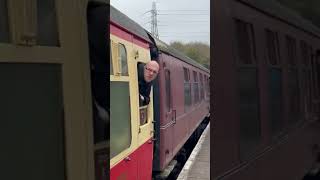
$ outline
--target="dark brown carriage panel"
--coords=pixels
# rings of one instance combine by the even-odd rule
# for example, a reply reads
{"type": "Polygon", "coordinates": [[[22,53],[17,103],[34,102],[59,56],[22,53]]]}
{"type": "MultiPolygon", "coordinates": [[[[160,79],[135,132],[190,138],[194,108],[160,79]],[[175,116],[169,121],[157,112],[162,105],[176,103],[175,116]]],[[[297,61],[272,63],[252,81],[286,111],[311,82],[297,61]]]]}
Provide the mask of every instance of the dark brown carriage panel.
{"type": "MultiPolygon", "coordinates": [[[[190,136],[197,126],[209,112],[208,105],[208,101],[204,101],[196,106],[190,106],[189,111],[185,112],[184,77],[184,68],[188,68],[190,72],[196,71],[209,76],[209,73],[208,73],[182,61],[166,53],[162,52],[159,57],[160,68],[159,75],[159,81],[160,97],[160,145],[159,149],[160,161],[160,170],[163,170],[174,157],[181,148],[182,146],[190,136]],[[166,97],[169,93],[171,102],[170,103],[166,102],[170,99],[166,97]],[[170,83],[168,83],[168,73],[170,76],[170,83]],[[170,90],[168,90],[168,85],[170,85],[170,90]]],[[[191,78],[189,82],[193,82],[191,78]]]]}
{"type": "MultiPolygon", "coordinates": [[[[235,3],[234,7],[233,16],[240,18],[253,23],[255,30],[256,34],[257,48],[257,59],[261,61],[260,75],[261,85],[268,82],[268,75],[263,71],[270,71],[271,67],[268,68],[264,65],[271,65],[268,61],[268,54],[266,46],[268,42],[267,43],[266,31],[270,31],[276,34],[278,40],[280,52],[280,69],[282,76],[283,88],[283,123],[283,127],[291,121],[290,109],[288,108],[288,104],[290,100],[289,94],[284,92],[289,85],[289,79],[293,74],[289,76],[287,73],[282,73],[289,70],[286,66],[288,59],[286,56],[286,51],[285,36],[291,36],[295,38],[297,45],[296,44],[297,50],[296,55],[298,63],[301,61],[301,54],[300,41],[303,40],[310,42],[314,41],[314,37],[306,33],[300,29],[295,28],[294,26],[290,26],[286,23],[277,19],[271,17],[255,9],[240,3],[235,3]]],[[[261,105],[270,104],[271,98],[263,98],[265,94],[269,93],[267,87],[260,89],[262,98],[261,105]]],[[[265,140],[268,141],[270,135],[266,135],[265,140]]],[[[303,110],[302,102],[298,108],[303,110]]],[[[262,112],[261,116],[264,117],[268,117],[262,112]]],[[[266,108],[261,107],[261,112],[266,108]]],[[[300,97],[299,101],[303,101],[302,97],[300,97]]],[[[270,132],[263,127],[265,131],[270,132]]],[[[302,81],[301,77],[299,81],[302,81]]],[[[297,115],[297,119],[300,119],[297,115]]],[[[262,123],[264,121],[262,118],[262,123]]],[[[301,72],[299,76],[301,76],[301,72]]]]}
{"type": "Polygon", "coordinates": [[[309,21],[303,18],[299,15],[295,11],[283,6],[279,3],[273,0],[268,1],[262,0],[231,0],[234,1],[238,1],[239,3],[249,7],[254,10],[258,11],[260,14],[264,14],[266,16],[270,17],[270,18],[283,23],[296,29],[303,31],[303,32],[313,36],[320,37],[320,29],[314,25],[309,21]]]}
{"type": "MultiPolygon", "coordinates": [[[[221,2],[214,1],[214,15],[215,21],[214,42],[220,46],[215,46],[213,66],[215,70],[213,102],[214,106],[213,112],[214,116],[213,152],[212,161],[215,165],[213,171],[213,177],[225,175],[226,179],[290,179],[301,177],[311,165],[312,158],[308,144],[316,144],[320,137],[316,130],[316,126],[311,128],[314,124],[309,124],[312,113],[316,109],[313,105],[304,114],[304,126],[289,128],[291,122],[290,110],[304,109],[302,104],[298,107],[289,107],[290,104],[301,102],[302,98],[298,97],[296,101],[291,101],[297,92],[287,92],[293,88],[302,89],[301,85],[297,88],[297,84],[304,82],[305,91],[297,94],[303,94],[308,93],[317,98],[315,84],[315,75],[309,70],[316,71],[311,65],[301,69],[300,63],[302,54],[299,42],[304,39],[313,49],[311,55],[315,53],[315,49],[319,46],[319,31],[306,26],[297,27],[300,23],[305,24],[305,22],[292,21],[292,18],[285,19],[286,16],[276,17],[280,14],[269,8],[258,9],[263,6],[241,3],[250,1],[230,0],[221,2]],[[247,23],[253,27],[254,40],[256,45],[256,59],[257,65],[252,67],[257,67],[257,80],[259,92],[260,133],[261,137],[257,150],[245,161],[241,162],[241,145],[239,154],[238,145],[241,141],[241,125],[242,121],[238,118],[242,111],[238,107],[239,98],[237,94],[238,84],[237,78],[238,56],[235,32],[237,31],[235,23],[237,19],[247,23]],[[285,40],[287,36],[292,36],[295,40],[297,67],[289,65],[288,45],[285,40]],[[275,117],[271,114],[277,112],[271,109],[278,103],[272,100],[273,95],[282,101],[278,106],[283,108],[281,113],[278,113],[278,120],[274,123],[275,117]],[[288,74],[294,69],[298,71],[297,75],[288,74]],[[293,83],[292,79],[299,77],[299,83],[293,83]],[[307,75],[302,76],[302,69],[307,70],[307,75]],[[270,62],[270,55],[278,58],[270,62]],[[293,157],[299,157],[295,161],[300,163],[291,162],[293,157]],[[270,31],[267,39],[267,31],[270,31]],[[230,104],[226,104],[226,98],[230,104]],[[282,92],[281,96],[276,95],[282,92]],[[277,124],[280,119],[281,123],[277,124]]],[[[243,57],[249,54],[247,54],[239,54],[243,57]]]]}
{"type": "MultiPolygon", "coordinates": [[[[288,49],[285,37],[290,36],[296,40],[296,52],[299,83],[306,83],[294,89],[308,89],[297,94],[304,95],[308,93],[315,97],[316,85],[314,76],[310,70],[317,71],[311,66],[302,67],[300,62],[302,52],[299,44],[302,39],[313,49],[309,55],[315,54],[315,47],[319,46],[318,30],[290,16],[285,16],[285,12],[274,12],[278,9],[268,8],[274,6],[260,6],[271,2],[254,1],[227,0],[229,1],[214,1],[214,43],[219,45],[214,47],[214,83],[213,106],[214,121],[213,132],[213,162],[215,166],[212,173],[214,178],[223,176],[227,179],[290,179],[301,177],[310,166],[313,159],[311,151],[308,144],[314,144],[319,143],[320,136],[315,124],[310,123],[310,117],[314,116],[315,107],[311,105],[297,121],[303,123],[297,124],[292,128],[290,122],[292,118],[289,105],[293,103],[289,100],[298,92],[288,92],[290,88],[294,86],[291,81],[293,75],[288,72],[293,69],[289,64],[288,49]],[[241,150],[238,146],[241,141],[241,121],[238,116],[244,112],[238,108],[239,98],[237,92],[239,84],[237,84],[239,65],[237,61],[238,55],[235,39],[237,30],[235,24],[236,18],[253,26],[254,41],[256,45],[256,65],[247,66],[251,68],[257,67],[257,80],[259,101],[260,133],[261,137],[258,148],[247,158],[243,161],[241,150]],[[301,73],[303,69],[307,70],[307,76],[301,73]],[[283,109],[278,112],[272,108],[277,107],[283,109]],[[295,161],[300,163],[292,163],[292,157],[296,157],[295,161]],[[277,55],[277,59],[269,58],[277,55]]],[[[298,97],[296,103],[302,102],[303,97],[298,97]]],[[[300,103],[298,108],[308,107],[300,103]]],[[[245,58],[246,54],[239,54],[245,58]]],[[[312,96],[308,95],[308,100],[312,96]]]]}
{"type": "MultiPolygon", "coordinates": [[[[286,53],[287,49],[285,42],[285,38],[287,35],[295,38],[297,44],[296,46],[297,50],[296,55],[298,66],[301,64],[302,58],[308,55],[302,55],[300,45],[300,41],[305,41],[310,42],[315,41],[316,37],[311,34],[296,28],[295,26],[289,26],[287,22],[279,21],[280,20],[259,11],[260,10],[255,9],[240,3],[235,3],[234,7],[235,9],[233,16],[241,18],[251,22],[255,26],[255,30],[257,39],[257,57],[261,64],[260,71],[270,71],[272,63],[268,62],[268,54],[269,54],[267,46],[268,42],[267,40],[266,31],[270,31],[276,34],[278,43],[278,48],[281,53],[277,54],[280,58],[279,61],[280,63],[278,67],[282,71],[283,91],[284,96],[283,99],[283,104],[285,107],[283,107],[283,120],[285,124],[290,121],[288,115],[290,113],[288,108],[286,107],[289,99],[288,94],[285,93],[285,89],[287,89],[289,78],[287,73],[283,73],[288,70],[287,66],[288,58],[286,53]],[[268,65],[268,67],[265,66],[268,65]]],[[[261,73],[261,83],[268,82],[268,77],[263,77],[267,73],[261,73]]],[[[271,98],[267,98],[265,102],[261,102],[261,104],[270,104],[271,98]]],[[[269,90],[265,88],[266,92],[260,91],[262,96],[269,90]]],[[[304,80],[300,78],[300,82],[304,80]]],[[[303,106],[298,108],[303,109],[303,106]]],[[[264,114],[260,116],[265,117],[264,114]]]]}
{"type": "MultiPolygon", "coordinates": [[[[303,19],[294,13],[274,3],[256,1],[258,2],[250,2],[252,13],[245,14],[241,9],[236,16],[242,15],[249,17],[256,17],[255,24],[262,27],[272,27],[273,30],[279,32],[280,44],[282,47],[281,52],[285,52],[285,43],[283,39],[288,35],[295,38],[297,45],[297,52],[296,54],[298,63],[296,67],[299,67],[303,61],[304,57],[312,57],[313,61],[316,53],[316,49],[319,45],[320,33],[319,28],[316,27],[309,22],[303,19]],[[312,50],[308,53],[303,53],[301,46],[301,41],[307,42],[307,47],[312,50]],[[252,16],[254,12],[259,12],[261,16],[252,16]]],[[[284,61],[284,65],[283,70],[292,72],[291,74],[283,73],[283,83],[286,88],[292,84],[292,76],[296,76],[295,74],[298,74],[301,92],[299,92],[307,95],[299,97],[300,104],[299,110],[303,112],[303,109],[307,109],[305,111],[313,112],[317,109],[317,99],[318,99],[316,86],[317,82],[314,73],[316,70],[312,65],[301,70],[286,67],[288,61],[284,61]],[[297,73],[293,72],[297,70],[297,73]]],[[[292,123],[292,116],[289,109],[294,107],[289,107],[290,99],[289,95],[282,97],[285,99],[284,105],[287,105],[284,109],[284,123],[292,123]]],[[[287,60],[284,53],[282,53],[282,60],[287,60]]],[[[298,115],[296,119],[302,119],[298,115]]],[[[234,9],[237,11],[238,7],[234,9]]]]}
{"type": "Polygon", "coordinates": [[[210,116],[212,124],[212,139],[211,137],[212,148],[211,152],[212,156],[210,156],[212,164],[216,164],[211,169],[211,180],[225,174],[238,164],[238,141],[237,137],[238,133],[238,123],[236,120],[236,104],[234,100],[236,96],[234,92],[235,86],[235,77],[233,69],[234,61],[233,63],[232,37],[233,31],[232,26],[231,5],[232,5],[230,0],[225,0],[223,1],[213,1],[213,15],[214,19],[213,23],[214,30],[213,35],[214,45],[213,60],[211,64],[211,71],[214,76],[210,78],[211,96],[211,112],[212,116],[210,116]]]}

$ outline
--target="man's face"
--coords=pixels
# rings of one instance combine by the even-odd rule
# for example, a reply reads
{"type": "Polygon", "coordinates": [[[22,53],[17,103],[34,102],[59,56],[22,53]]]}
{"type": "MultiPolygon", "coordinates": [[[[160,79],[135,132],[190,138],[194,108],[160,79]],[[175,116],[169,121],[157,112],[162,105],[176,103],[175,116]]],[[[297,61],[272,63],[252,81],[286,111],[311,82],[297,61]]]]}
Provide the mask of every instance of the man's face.
{"type": "Polygon", "coordinates": [[[144,78],[146,82],[150,82],[154,80],[157,76],[159,68],[158,64],[154,62],[151,62],[147,64],[144,67],[144,78]]]}

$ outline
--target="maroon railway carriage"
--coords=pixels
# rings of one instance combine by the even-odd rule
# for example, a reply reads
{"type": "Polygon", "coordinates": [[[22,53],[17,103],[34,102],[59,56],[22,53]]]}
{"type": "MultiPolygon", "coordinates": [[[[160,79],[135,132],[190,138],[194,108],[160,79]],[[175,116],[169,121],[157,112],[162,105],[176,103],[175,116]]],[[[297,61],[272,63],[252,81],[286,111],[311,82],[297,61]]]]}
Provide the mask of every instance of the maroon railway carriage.
{"type": "Polygon", "coordinates": [[[188,139],[204,119],[209,116],[209,71],[205,68],[192,60],[176,51],[157,39],[156,44],[159,50],[159,54],[158,61],[160,65],[160,69],[158,79],[158,84],[155,86],[154,93],[155,102],[160,102],[154,105],[155,117],[155,136],[156,138],[154,158],[154,171],[163,171],[169,163],[177,154],[188,139]]]}
{"type": "Polygon", "coordinates": [[[301,180],[304,176],[320,158],[320,132],[319,109],[320,71],[320,33],[319,29],[287,9],[272,1],[252,0],[213,0],[214,28],[213,38],[215,46],[213,66],[214,78],[213,82],[214,91],[212,99],[213,107],[212,111],[213,117],[212,135],[213,147],[211,159],[212,164],[212,179],[245,180],[251,179],[258,180],[301,180]]]}
{"type": "MultiPolygon", "coordinates": [[[[110,140],[111,146],[111,151],[115,154],[111,160],[111,170],[110,168],[111,179],[123,178],[144,179],[148,179],[151,174],[151,165],[153,162],[153,170],[158,172],[163,170],[167,167],[169,162],[176,158],[177,155],[191,135],[192,141],[199,133],[201,128],[198,128],[205,118],[209,116],[209,70],[187,57],[178,52],[159,40],[155,39],[143,28],[123,14],[111,6],[110,11],[110,38],[112,45],[111,51],[113,55],[113,68],[117,69],[120,64],[114,65],[120,60],[119,55],[122,52],[121,58],[131,63],[121,63],[123,67],[140,63],[145,63],[147,59],[137,61],[135,55],[139,55],[158,61],[160,68],[158,78],[154,81],[153,90],[153,99],[154,129],[150,128],[150,120],[148,125],[142,124],[135,130],[138,132],[131,131],[132,136],[128,138],[127,147],[121,149],[115,145],[120,145],[115,139],[120,137],[118,133],[119,129],[126,131],[121,127],[131,127],[132,121],[129,123],[125,120],[130,119],[126,116],[122,117],[117,109],[112,110],[114,119],[111,118],[111,137],[115,137],[114,141],[110,140]],[[138,146],[131,148],[130,142],[137,136],[139,141],[144,141],[142,146],[138,146]],[[153,140],[154,140],[154,153],[152,158],[152,148],[153,140]],[[119,51],[119,46],[124,47],[125,51],[119,51]],[[154,139],[151,138],[154,133],[154,139]]],[[[129,84],[137,83],[137,78],[131,70],[131,73],[125,74],[117,73],[111,74],[111,86],[114,97],[130,97],[130,94],[124,92],[124,96],[117,94],[115,89],[120,82],[126,82],[132,80],[129,84]]],[[[130,110],[134,111],[137,107],[131,105],[130,110]]],[[[114,102],[119,103],[118,98],[114,98],[114,102]]],[[[119,102],[127,103],[127,98],[119,102]]]]}

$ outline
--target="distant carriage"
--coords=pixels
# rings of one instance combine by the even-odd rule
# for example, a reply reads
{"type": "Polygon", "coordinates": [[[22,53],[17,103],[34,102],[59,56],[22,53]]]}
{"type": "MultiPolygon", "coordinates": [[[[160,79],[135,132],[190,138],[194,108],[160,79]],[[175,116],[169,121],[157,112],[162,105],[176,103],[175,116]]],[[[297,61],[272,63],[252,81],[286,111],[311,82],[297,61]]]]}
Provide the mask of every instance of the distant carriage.
{"type": "Polygon", "coordinates": [[[252,179],[267,180],[302,179],[320,158],[320,123],[319,119],[320,65],[320,30],[291,11],[273,2],[257,0],[225,0],[223,1],[213,1],[214,25],[214,59],[213,63],[214,71],[213,83],[214,87],[212,111],[214,124],[213,131],[213,146],[211,159],[213,164],[212,171],[212,179],[252,179]]]}

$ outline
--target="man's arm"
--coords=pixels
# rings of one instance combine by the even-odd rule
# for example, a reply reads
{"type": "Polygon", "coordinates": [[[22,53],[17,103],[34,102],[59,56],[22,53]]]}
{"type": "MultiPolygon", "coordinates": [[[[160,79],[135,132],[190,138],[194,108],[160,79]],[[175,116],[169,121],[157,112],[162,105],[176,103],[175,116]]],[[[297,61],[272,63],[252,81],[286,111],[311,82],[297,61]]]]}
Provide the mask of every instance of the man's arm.
{"type": "Polygon", "coordinates": [[[139,97],[140,101],[139,99],[139,105],[142,106],[148,105],[150,101],[150,97],[144,96],[140,94],[139,93],[140,99],[139,97]]]}

